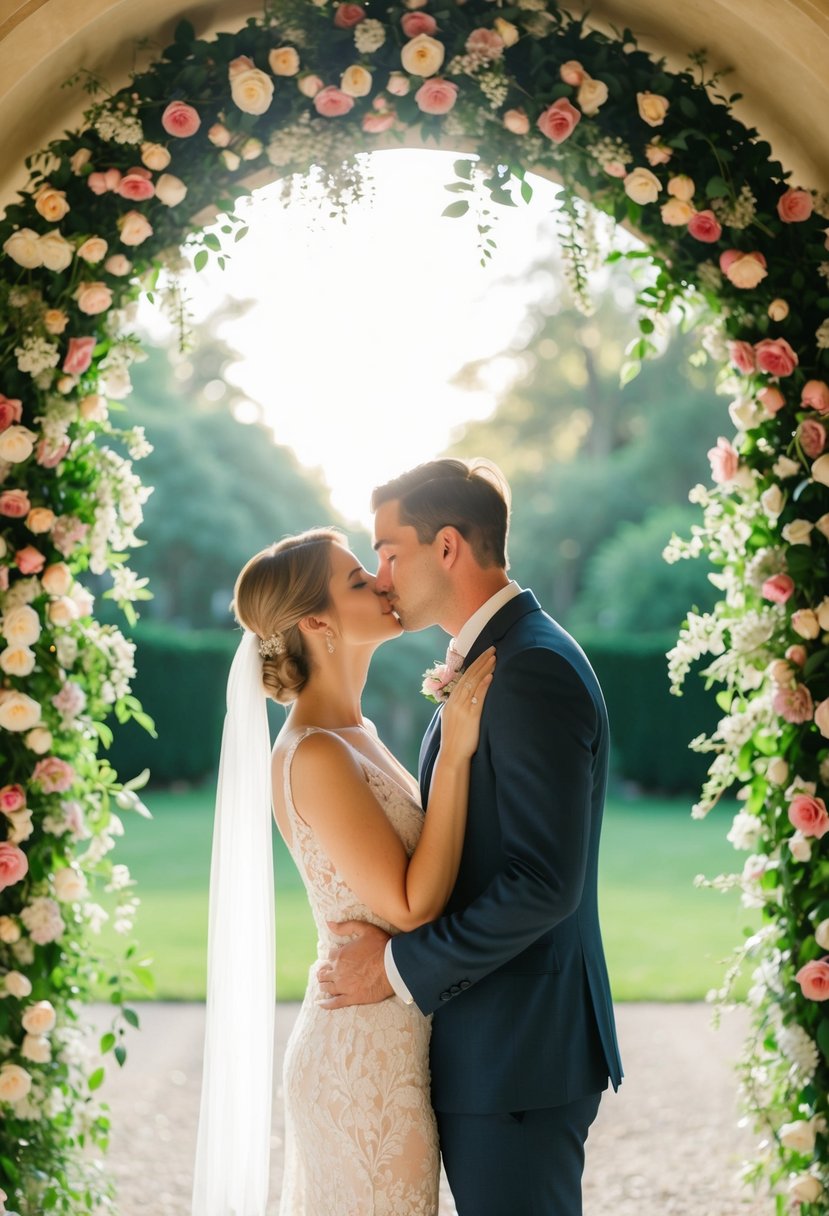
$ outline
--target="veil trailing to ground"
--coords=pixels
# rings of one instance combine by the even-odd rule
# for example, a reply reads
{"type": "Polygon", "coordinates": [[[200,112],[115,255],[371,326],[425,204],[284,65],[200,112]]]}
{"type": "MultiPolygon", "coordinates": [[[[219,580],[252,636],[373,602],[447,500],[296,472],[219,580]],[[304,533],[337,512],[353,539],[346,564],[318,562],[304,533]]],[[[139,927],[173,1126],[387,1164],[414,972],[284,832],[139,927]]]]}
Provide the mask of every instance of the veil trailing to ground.
{"type": "Polygon", "coordinates": [[[269,1176],[275,997],[275,921],[270,786],[270,741],[258,636],[245,630],[229,674],[214,823],[210,883],[206,1025],[203,1076],[192,1202],[192,1216],[265,1216],[269,1176]]]}

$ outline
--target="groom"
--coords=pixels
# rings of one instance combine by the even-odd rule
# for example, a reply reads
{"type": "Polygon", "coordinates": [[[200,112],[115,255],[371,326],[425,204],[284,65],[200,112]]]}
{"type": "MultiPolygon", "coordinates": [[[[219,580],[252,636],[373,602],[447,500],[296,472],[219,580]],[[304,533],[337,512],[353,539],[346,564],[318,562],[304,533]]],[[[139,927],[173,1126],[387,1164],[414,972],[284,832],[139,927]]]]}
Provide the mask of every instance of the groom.
{"type": "MultiPolygon", "coordinates": [[[[494,643],[498,665],[482,714],[480,744],[471,764],[468,826],[457,883],[442,918],[389,940],[378,928],[352,922],[337,931],[356,935],[320,973],[329,1008],[381,1000],[394,994],[434,1015],[431,1044],[432,1092],[444,1163],[459,1216],[580,1216],[584,1143],[609,1079],[618,1088],[622,1075],[597,911],[597,866],[609,744],[606,710],[596,677],[577,643],[541,609],[533,594],[507,579],[508,488],[499,470],[486,461],[437,460],[417,467],[373,491],[378,591],[386,594],[407,631],[439,623],[466,664],[494,643]]],[[[440,740],[440,708],[424,736],[419,759],[424,807],[440,740]]]]}

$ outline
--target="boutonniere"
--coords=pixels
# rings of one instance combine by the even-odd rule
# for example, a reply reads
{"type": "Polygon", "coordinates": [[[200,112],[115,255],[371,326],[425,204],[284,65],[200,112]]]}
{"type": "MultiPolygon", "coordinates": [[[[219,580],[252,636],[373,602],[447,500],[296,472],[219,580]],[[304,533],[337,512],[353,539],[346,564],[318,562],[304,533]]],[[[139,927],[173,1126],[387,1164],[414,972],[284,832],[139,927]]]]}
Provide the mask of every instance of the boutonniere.
{"type": "Polygon", "coordinates": [[[427,699],[436,704],[440,704],[448,698],[460,677],[463,657],[451,650],[445,661],[438,661],[424,672],[421,692],[427,699]]]}

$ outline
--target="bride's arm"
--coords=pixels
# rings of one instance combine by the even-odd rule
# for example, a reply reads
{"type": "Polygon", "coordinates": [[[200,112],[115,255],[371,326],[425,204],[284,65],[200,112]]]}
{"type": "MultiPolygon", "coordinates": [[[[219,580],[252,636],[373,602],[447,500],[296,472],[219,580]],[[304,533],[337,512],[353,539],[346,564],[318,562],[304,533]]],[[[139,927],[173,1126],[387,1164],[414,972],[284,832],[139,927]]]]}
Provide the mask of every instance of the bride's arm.
{"type": "Polygon", "coordinates": [[[296,810],[312,829],[320,845],[348,886],[377,916],[402,930],[412,929],[438,916],[445,906],[457,876],[466,824],[470,759],[477,746],[481,711],[494,667],[494,650],[482,655],[461,678],[442,712],[441,748],[434,771],[426,817],[420,838],[411,859],[373,794],[354,751],[333,733],[314,732],[298,745],[291,768],[291,789],[296,810]]]}

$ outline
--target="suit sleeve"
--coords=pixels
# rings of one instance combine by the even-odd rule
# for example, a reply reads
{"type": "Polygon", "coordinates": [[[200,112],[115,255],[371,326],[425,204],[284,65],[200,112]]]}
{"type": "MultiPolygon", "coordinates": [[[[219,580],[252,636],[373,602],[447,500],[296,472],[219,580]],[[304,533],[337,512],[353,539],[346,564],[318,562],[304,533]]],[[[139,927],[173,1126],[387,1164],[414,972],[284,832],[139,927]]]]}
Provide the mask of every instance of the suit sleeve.
{"type": "MultiPolygon", "coordinates": [[[[490,762],[494,776],[497,816],[501,834],[501,864],[477,898],[465,908],[395,938],[392,949],[396,967],[424,1014],[439,1008],[448,989],[463,990],[513,958],[577,909],[581,898],[586,868],[590,828],[594,757],[600,723],[596,706],[580,675],[565,658],[546,648],[527,649],[500,665],[487,702],[490,762]]],[[[475,803],[469,807],[470,829],[474,831],[475,803]]]]}

